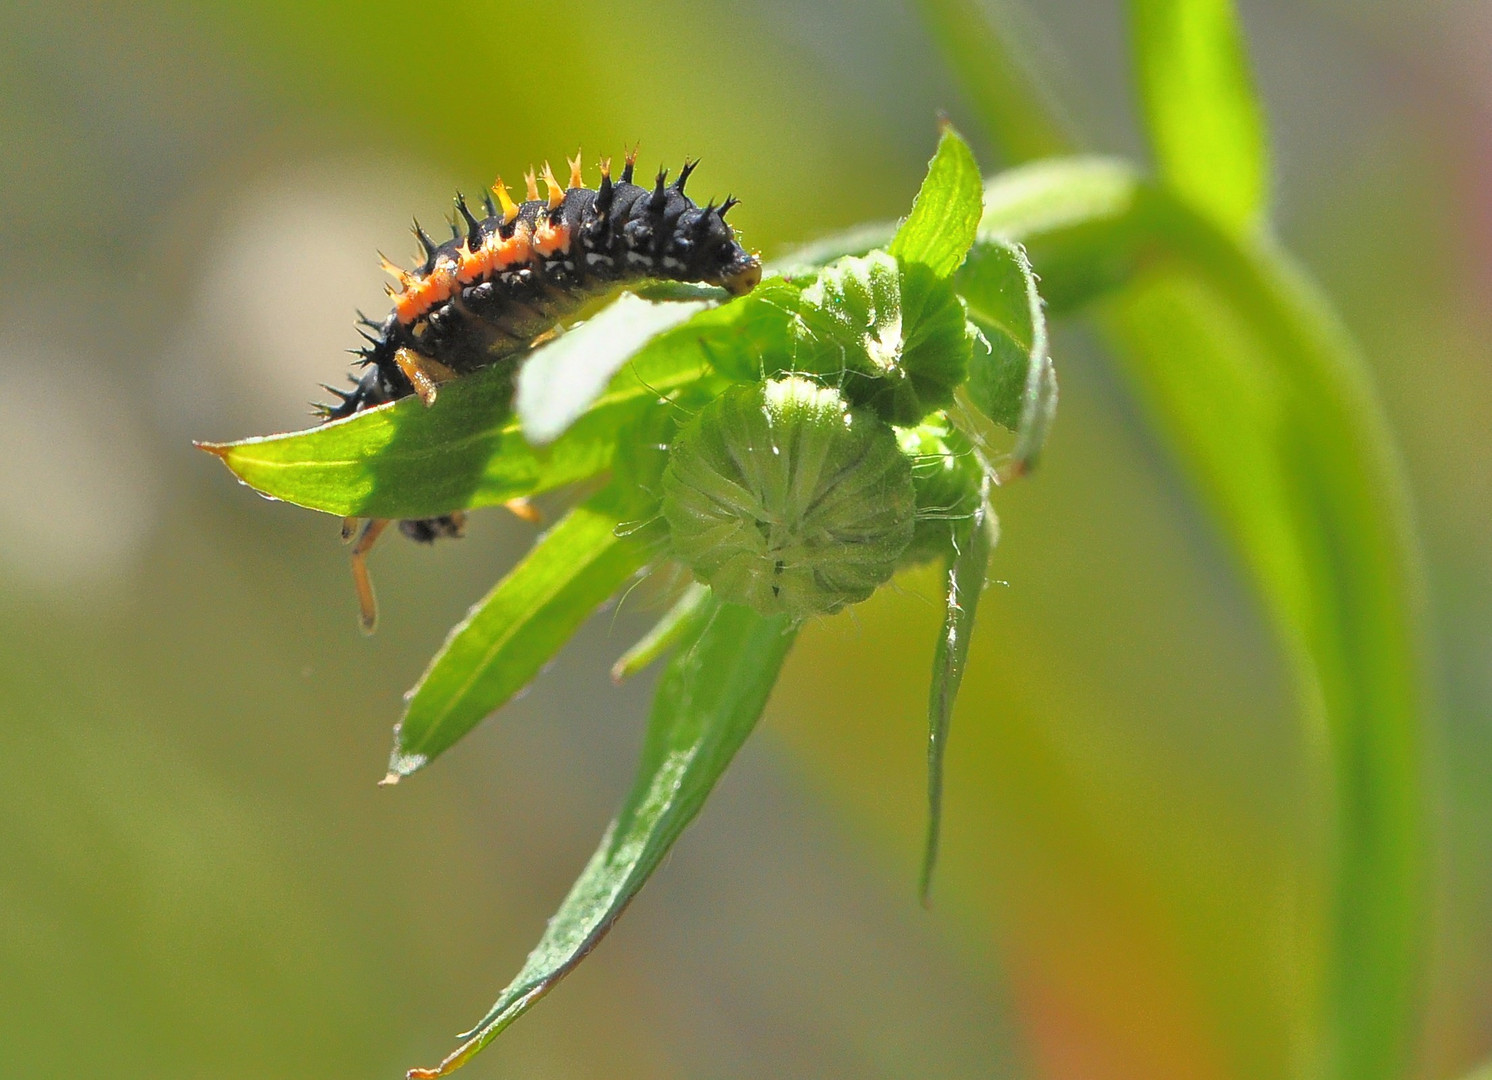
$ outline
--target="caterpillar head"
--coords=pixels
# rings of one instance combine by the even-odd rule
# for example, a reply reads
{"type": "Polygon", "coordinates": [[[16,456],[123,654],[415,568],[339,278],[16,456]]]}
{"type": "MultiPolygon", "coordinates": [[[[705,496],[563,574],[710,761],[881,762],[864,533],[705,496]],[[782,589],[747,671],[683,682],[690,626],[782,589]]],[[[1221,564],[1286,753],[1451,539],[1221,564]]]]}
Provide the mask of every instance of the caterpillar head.
{"type": "Polygon", "coordinates": [[[689,270],[689,279],[719,285],[734,295],[743,295],[750,292],[761,281],[762,267],[760,256],[745,250],[738,241],[734,231],[723,218],[736,201],[729,199],[719,207],[708,206],[687,212],[678,221],[677,240],[689,270]]]}
{"type": "Polygon", "coordinates": [[[865,599],[890,578],[913,537],[917,504],[911,468],[890,427],[869,412],[850,408],[837,391],[800,377],[733,387],[704,407],[675,440],[664,475],[662,510],[670,529],[673,553],[724,600],[748,605],[763,614],[786,614],[799,619],[832,612],[865,599]]]}

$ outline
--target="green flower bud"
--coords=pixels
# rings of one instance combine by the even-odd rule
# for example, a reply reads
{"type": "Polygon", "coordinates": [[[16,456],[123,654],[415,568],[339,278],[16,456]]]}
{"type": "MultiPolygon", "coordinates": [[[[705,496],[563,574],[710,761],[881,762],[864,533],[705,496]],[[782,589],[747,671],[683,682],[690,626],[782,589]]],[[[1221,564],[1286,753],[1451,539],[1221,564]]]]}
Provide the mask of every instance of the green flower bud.
{"type": "Polygon", "coordinates": [[[840,382],[847,397],[896,425],[911,426],[952,403],[954,391],[967,375],[971,343],[964,306],[952,288],[916,264],[904,266],[885,252],[874,251],[864,257],[846,257],[823,269],[799,296],[799,342],[794,369],[840,382]]]}
{"type": "Polygon", "coordinates": [[[933,421],[914,428],[898,429],[897,435],[903,453],[911,462],[916,501],[915,536],[901,559],[902,565],[912,565],[953,556],[953,533],[958,524],[971,518],[979,506],[983,467],[966,438],[946,422],[933,421]]]}
{"type": "Polygon", "coordinates": [[[800,619],[862,601],[890,578],[914,534],[915,502],[911,465],[890,428],[871,413],[848,407],[837,391],[797,377],[733,387],[703,408],[676,437],[663,478],[662,510],[671,532],[673,553],[724,600],[748,605],[764,615],[784,613],[800,619]]]}

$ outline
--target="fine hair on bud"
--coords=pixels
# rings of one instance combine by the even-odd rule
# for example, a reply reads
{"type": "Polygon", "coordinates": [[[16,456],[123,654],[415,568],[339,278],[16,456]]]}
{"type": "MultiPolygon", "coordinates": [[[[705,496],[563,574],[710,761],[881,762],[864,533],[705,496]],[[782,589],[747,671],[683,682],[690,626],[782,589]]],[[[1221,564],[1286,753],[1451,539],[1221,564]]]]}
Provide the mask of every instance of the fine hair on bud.
{"type": "Polygon", "coordinates": [[[914,538],[901,559],[901,565],[908,566],[936,560],[947,560],[955,556],[954,539],[960,525],[973,517],[980,507],[984,466],[967,439],[945,420],[933,419],[915,428],[897,428],[897,437],[903,453],[911,462],[917,505],[914,538]]]}
{"type": "Polygon", "coordinates": [[[952,404],[955,389],[966,379],[971,346],[964,305],[949,285],[929,280],[919,265],[904,266],[885,252],[872,252],[863,257],[848,256],[822,269],[801,294],[798,310],[799,343],[793,362],[798,372],[810,371],[825,379],[836,379],[852,403],[871,409],[888,422],[905,428],[952,404]]]}
{"type": "Polygon", "coordinates": [[[663,478],[662,511],[670,530],[672,553],[725,601],[745,604],[765,615],[785,614],[799,620],[865,600],[892,575],[913,538],[917,507],[911,464],[890,427],[870,411],[851,407],[837,390],[798,376],[732,387],[704,407],[676,437],[663,478]]]}

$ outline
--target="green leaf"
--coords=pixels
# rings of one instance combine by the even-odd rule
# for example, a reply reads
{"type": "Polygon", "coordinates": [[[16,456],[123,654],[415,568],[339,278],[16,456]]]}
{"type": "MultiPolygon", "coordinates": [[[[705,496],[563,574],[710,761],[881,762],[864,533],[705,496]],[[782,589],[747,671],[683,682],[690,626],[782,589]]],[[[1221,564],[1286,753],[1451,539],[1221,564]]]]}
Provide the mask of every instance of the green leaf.
{"type": "Polygon", "coordinates": [[[411,1080],[446,1076],[469,1060],[568,974],[604,936],[698,811],[714,785],[757,722],[795,635],[786,617],[765,618],[739,605],[721,605],[711,600],[711,614],[696,642],[677,651],[660,682],[636,779],[619,814],[521,970],[480,1023],[462,1037],[465,1041],[436,1068],[409,1070],[411,1080]]]}
{"type": "Polygon", "coordinates": [[[971,150],[951,125],[945,125],[936,151],[909,215],[898,229],[890,245],[889,253],[905,264],[922,264],[936,279],[945,279],[959,267],[974,240],[981,216],[982,178],[971,150]]]}
{"type": "Polygon", "coordinates": [[[1243,35],[1232,0],[1130,0],[1133,47],[1143,107],[1161,176],[1179,195],[1229,228],[1244,229],[1261,223],[1267,197],[1268,169],[1263,117],[1252,84],[1243,35]]]}
{"type": "Polygon", "coordinates": [[[650,340],[707,308],[705,301],[677,302],[651,302],[626,292],[594,317],[560,335],[556,340],[534,351],[524,363],[517,377],[516,407],[524,434],[536,447],[552,443],[596,401],[611,380],[650,340]]]}
{"type": "Polygon", "coordinates": [[[1131,180],[1126,191],[1112,162],[1075,162],[1034,168],[990,184],[985,205],[1003,235],[1025,239],[1047,290],[1078,300],[1093,282],[1062,280],[1083,250],[1113,273],[1101,291],[1103,322],[1150,414],[1196,482],[1252,578],[1294,673],[1302,716],[1312,743],[1322,745],[1334,803],[1335,870],[1328,924],[1324,1011],[1326,1077],[1385,1080],[1403,1076],[1417,1032],[1424,953],[1426,827],[1420,741],[1427,721],[1418,550],[1409,522],[1407,493],[1390,434],[1351,340],[1304,274],[1268,240],[1244,237],[1170,191],[1131,180]],[[1065,256],[1049,264],[1042,256],[1049,244],[1065,256]]]}
{"type": "Polygon", "coordinates": [[[1019,246],[997,239],[978,240],[956,278],[956,286],[968,305],[969,315],[984,337],[973,350],[963,397],[985,416],[1018,434],[1011,465],[1014,473],[1023,473],[1035,465],[1056,411],[1057,391],[1055,372],[1049,356],[1047,331],[1042,302],[1027,255],[1019,246]]]}
{"type": "Polygon", "coordinates": [[[987,482],[974,515],[955,530],[956,555],[950,560],[946,576],[945,619],[936,645],[929,705],[928,780],[929,816],[919,890],[924,905],[928,900],[939,847],[943,786],[944,759],[954,703],[961,685],[979,601],[984,588],[990,555],[998,539],[998,523],[988,499],[987,482]]]}
{"type": "Polygon", "coordinates": [[[414,396],[305,431],[201,446],[221,458],[242,482],[270,497],[343,517],[404,518],[430,517],[549,490],[598,475],[609,467],[621,429],[652,408],[659,397],[691,390],[709,370],[696,341],[665,335],[638,352],[612,380],[609,388],[553,443],[539,451],[528,443],[510,409],[513,376],[505,366],[488,369],[441,386],[437,402],[427,408],[414,396]]]}
{"type": "Polygon", "coordinates": [[[637,504],[634,496],[613,486],[575,508],[539,539],[523,559],[457,624],[411,693],[403,717],[396,727],[387,783],[422,769],[530,682],[598,606],[606,601],[656,554],[657,529],[620,530],[637,504]]]}
{"type": "Polygon", "coordinates": [[[405,714],[396,728],[387,783],[419,770],[457,741],[533,679],[590,614],[658,554],[666,536],[658,511],[658,492],[677,418],[673,410],[655,404],[650,411],[618,433],[612,484],[573,510],[538,540],[519,564],[455,627],[408,698],[405,714]]]}
{"type": "Polygon", "coordinates": [[[711,593],[710,588],[696,581],[689,584],[679,598],[651,630],[623,654],[611,668],[611,677],[619,684],[628,680],[683,643],[696,637],[711,609],[710,603],[711,593]]]}
{"type": "Polygon", "coordinates": [[[749,294],[730,303],[702,312],[685,324],[663,335],[658,344],[679,350],[692,349],[704,356],[715,370],[734,382],[755,382],[763,378],[770,363],[780,363],[780,357],[792,355],[795,348],[795,318],[800,306],[799,298],[805,282],[769,277],[749,294]]]}

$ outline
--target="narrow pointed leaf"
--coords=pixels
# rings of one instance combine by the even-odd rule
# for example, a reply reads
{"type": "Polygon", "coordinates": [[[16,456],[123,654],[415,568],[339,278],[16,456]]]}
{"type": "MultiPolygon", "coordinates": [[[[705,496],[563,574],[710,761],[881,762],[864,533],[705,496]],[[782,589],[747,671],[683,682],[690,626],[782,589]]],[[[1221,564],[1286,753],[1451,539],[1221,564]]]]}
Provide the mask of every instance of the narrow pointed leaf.
{"type": "Polygon", "coordinates": [[[521,970],[480,1023],[462,1038],[466,1040],[436,1068],[409,1070],[410,1080],[425,1080],[450,1074],[470,1059],[568,974],[608,931],[693,817],[759,718],[795,635],[785,617],[765,618],[742,606],[718,604],[711,600],[712,613],[697,640],[674,655],[658,687],[638,774],[619,814],[521,970]]]}
{"type": "Polygon", "coordinates": [[[411,693],[404,716],[396,728],[388,776],[391,781],[417,771],[455,743],[531,681],[598,606],[605,602],[655,555],[655,529],[619,530],[636,506],[636,500],[611,487],[574,509],[538,540],[525,557],[456,626],[411,693]]]}
{"type": "Polygon", "coordinates": [[[945,753],[952,714],[964,672],[979,599],[984,589],[991,551],[998,539],[998,523],[988,500],[987,485],[974,516],[955,532],[957,549],[946,573],[945,617],[935,650],[929,709],[928,776],[929,815],[919,892],[925,904],[928,899],[939,848],[945,753]]]}
{"type": "Polygon", "coordinates": [[[709,614],[711,592],[709,587],[697,582],[691,582],[680,597],[648,633],[624,653],[612,666],[611,675],[615,682],[621,683],[631,678],[687,640],[694,640],[709,614]]]}
{"type": "Polygon", "coordinates": [[[1248,67],[1246,47],[1233,0],[1130,0],[1132,41],[1143,107],[1160,174],[1179,195],[1227,227],[1241,230],[1262,221],[1268,184],[1264,121],[1248,67]]]}
{"type": "Polygon", "coordinates": [[[525,436],[535,445],[545,445],[557,439],[598,399],[610,381],[649,341],[708,307],[704,301],[676,302],[652,302],[626,292],[601,312],[533,353],[522,366],[517,378],[516,407],[525,436]]]}
{"type": "Polygon", "coordinates": [[[960,265],[974,240],[980,222],[983,181],[977,163],[968,145],[951,125],[945,125],[936,151],[909,215],[897,230],[888,252],[904,263],[921,264],[935,279],[947,278],[960,265]]]}

